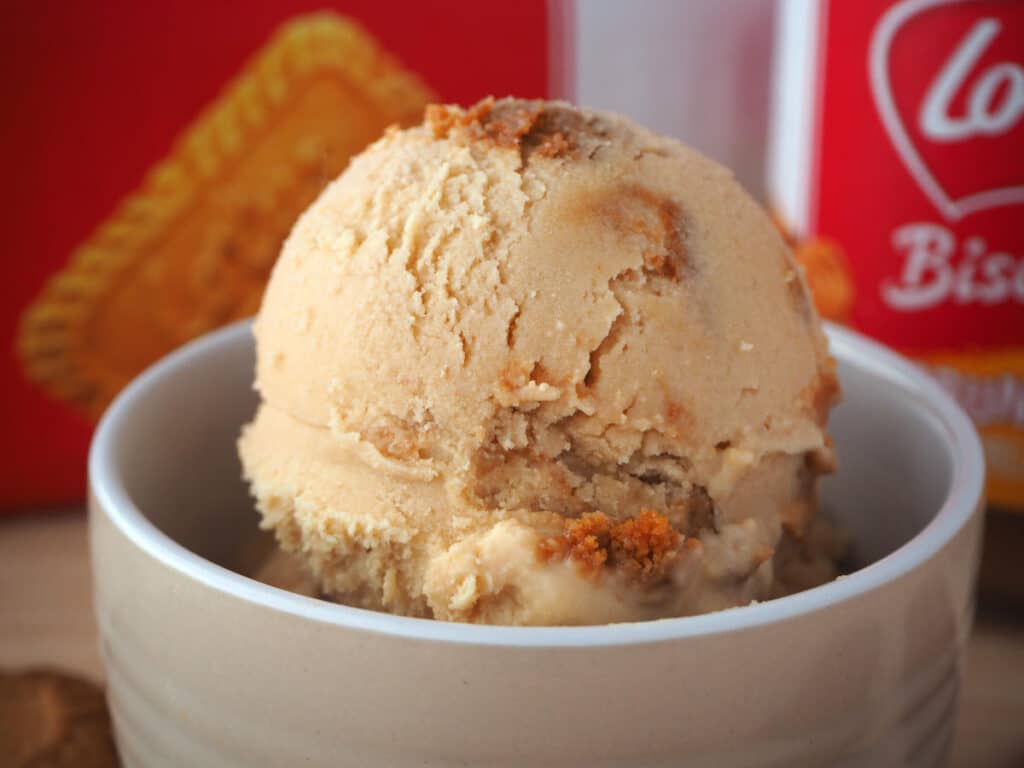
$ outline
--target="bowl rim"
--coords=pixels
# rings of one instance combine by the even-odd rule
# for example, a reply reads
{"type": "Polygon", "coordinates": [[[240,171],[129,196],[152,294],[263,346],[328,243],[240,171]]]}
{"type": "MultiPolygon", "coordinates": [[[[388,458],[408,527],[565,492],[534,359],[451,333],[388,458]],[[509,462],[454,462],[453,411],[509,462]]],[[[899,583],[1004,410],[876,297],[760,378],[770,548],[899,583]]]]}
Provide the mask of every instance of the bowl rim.
{"type": "Polygon", "coordinates": [[[880,560],[824,585],[781,598],[701,615],[608,625],[531,627],[477,625],[399,616],[303,596],[256,581],[203,558],[170,538],[149,521],[128,495],[114,461],[117,439],[137,403],[157,382],[212,350],[238,344],[251,337],[251,320],[243,320],[192,341],[149,367],[120,393],[101,418],[90,448],[88,463],[89,484],[96,501],[89,514],[96,514],[95,505],[141,551],[191,580],[241,600],[315,622],[410,639],[482,646],[558,647],[616,646],[659,642],[731,632],[762,626],[823,610],[874,591],[916,569],[936,555],[980,510],[984,479],[984,460],[978,433],[964,412],[924,370],[882,345],[848,329],[825,323],[832,354],[912,394],[916,403],[932,416],[946,437],[952,460],[952,479],[949,492],[935,517],[913,538],[880,560]]]}

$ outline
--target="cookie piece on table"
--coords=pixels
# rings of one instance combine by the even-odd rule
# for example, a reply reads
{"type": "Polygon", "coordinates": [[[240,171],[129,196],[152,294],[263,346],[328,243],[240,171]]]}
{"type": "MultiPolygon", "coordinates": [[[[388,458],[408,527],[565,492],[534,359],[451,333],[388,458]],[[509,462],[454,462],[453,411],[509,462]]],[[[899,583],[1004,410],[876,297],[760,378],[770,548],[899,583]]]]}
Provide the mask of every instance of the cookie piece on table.
{"type": "Polygon", "coordinates": [[[111,723],[103,691],[95,685],[82,679],[52,670],[37,669],[17,672],[0,671],[0,763],[11,768],[115,768],[119,763],[112,735],[111,723]]]}

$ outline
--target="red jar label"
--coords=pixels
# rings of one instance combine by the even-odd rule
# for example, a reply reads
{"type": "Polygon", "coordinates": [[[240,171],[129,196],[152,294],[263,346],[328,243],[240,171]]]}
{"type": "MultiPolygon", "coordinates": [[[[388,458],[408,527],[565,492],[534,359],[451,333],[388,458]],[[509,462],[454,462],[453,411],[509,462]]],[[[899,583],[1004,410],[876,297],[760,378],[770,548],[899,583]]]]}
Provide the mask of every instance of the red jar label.
{"type": "Polygon", "coordinates": [[[771,186],[782,221],[793,232],[823,312],[930,364],[941,383],[961,401],[981,429],[989,463],[991,501],[1024,506],[1024,3],[994,0],[926,0],[834,2],[814,4],[790,3],[783,5],[780,46],[804,43],[805,53],[781,64],[775,126],[791,138],[775,137],[771,186]],[[791,137],[794,129],[807,144],[801,150],[791,137]]]}

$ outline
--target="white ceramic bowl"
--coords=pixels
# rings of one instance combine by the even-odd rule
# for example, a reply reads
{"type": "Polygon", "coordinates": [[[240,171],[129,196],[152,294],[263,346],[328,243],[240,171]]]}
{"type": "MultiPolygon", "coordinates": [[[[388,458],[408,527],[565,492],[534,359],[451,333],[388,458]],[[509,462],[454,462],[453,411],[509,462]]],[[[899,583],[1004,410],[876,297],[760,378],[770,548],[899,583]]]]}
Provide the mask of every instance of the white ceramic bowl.
{"type": "Polygon", "coordinates": [[[845,330],[829,329],[845,397],[831,421],[842,468],[825,486],[826,509],[852,532],[863,568],[833,583],[783,599],[698,617],[583,628],[507,628],[461,625],[390,616],[298,596],[255,582],[230,569],[255,535],[257,518],[242,482],[234,445],[239,428],[254,412],[253,351],[248,324],[239,324],[190,344],[150,369],[124,391],[103,418],[90,454],[91,529],[97,612],[118,744],[126,767],[242,766],[553,766],[937,766],[948,756],[956,710],[960,663],[973,612],[972,594],[981,533],[982,455],[975,432],[963,413],[917,368],[879,346],[845,330]]]}

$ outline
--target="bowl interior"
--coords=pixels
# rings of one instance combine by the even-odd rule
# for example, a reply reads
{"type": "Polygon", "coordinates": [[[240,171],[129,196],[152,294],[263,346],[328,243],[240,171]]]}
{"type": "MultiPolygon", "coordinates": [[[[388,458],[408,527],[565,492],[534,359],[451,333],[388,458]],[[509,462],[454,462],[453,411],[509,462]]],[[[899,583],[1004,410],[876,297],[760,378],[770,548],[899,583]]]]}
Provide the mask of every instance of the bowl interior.
{"type": "MultiPolygon", "coordinates": [[[[168,537],[202,557],[223,566],[245,573],[271,545],[270,535],[257,530],[257,515],[242,479],[235,444],[241,426],[252,417],[259,399],[251,386],[255,351],[247,322],[192,345],[147,373],[133,389],[121,412],[120,426],[111,448],[115,475],[141,513],[168,537]]],[[[942,424],[905,374],[886,367],[886,361],[872,358],[845,337],[832,335],[844,396],[832,417],[831,428],[842,467],[823,483],[823,511],[852,534],[855,565],[859,567],[884,557],[910,540],[934,518],[951,488],[954,462],[950,439],[942,424]]]]}

